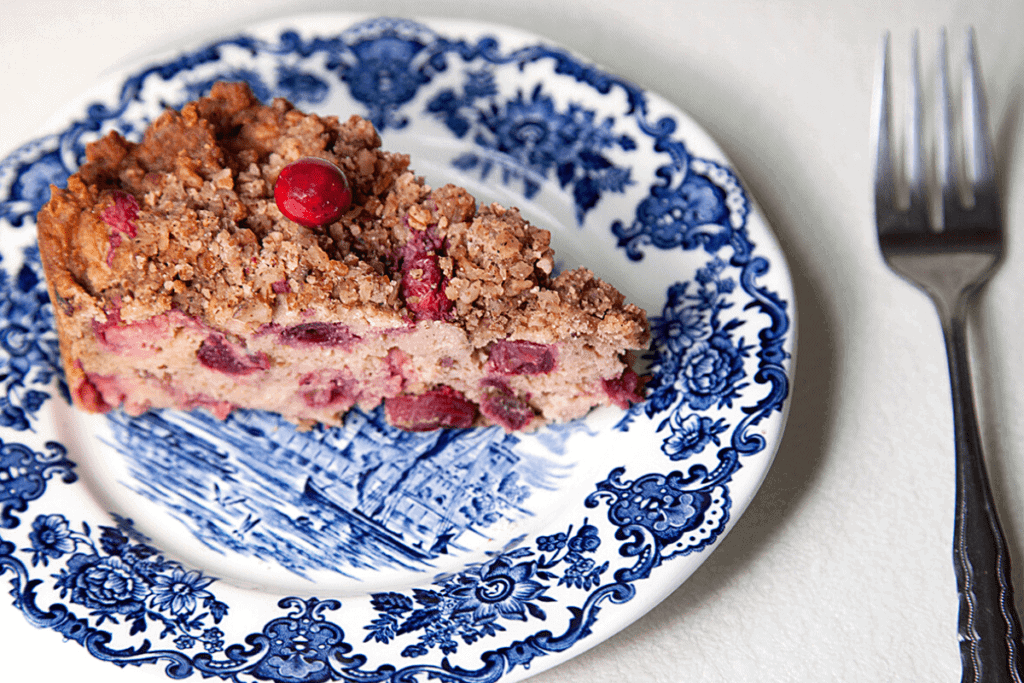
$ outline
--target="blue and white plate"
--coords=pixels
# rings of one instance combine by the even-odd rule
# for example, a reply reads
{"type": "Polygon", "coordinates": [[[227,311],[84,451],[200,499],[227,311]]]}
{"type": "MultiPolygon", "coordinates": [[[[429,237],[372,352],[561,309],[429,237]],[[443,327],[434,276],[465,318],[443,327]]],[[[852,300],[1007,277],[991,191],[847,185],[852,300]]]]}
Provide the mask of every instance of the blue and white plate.
{"type": "Polygon", "coordinates": [[[53,648],[84,648],[93,657],[161,677],[299,683],[326,681],[516,681],[579,654],[637,619],[683,582],[713,550],[750,501],[772,462],[785,421],[792,372],[794,296],[783,255],[758,209],[717,145],[677,107],[537,37],[490,25],[318,15],[268,23],[117,75],[68,108],[65,122],[0,161],[0,579],[5,583],[0,617],[53,631],[53,648]],[[61,185],[83,160],[85,145],[114,128],[135,140],[165,106],[178,107],[220,80],[246,80],[261,98],[287,97],[301,108],[342,117],[358,113],[376,124],[388,149],[407,152],[430,184],[460,183],[484,201],[519,206],[530,220],[552,231],[560,268],[584,263],[649,311],[653,330],[646,401],[629,411],[599,410],[584,420],[524,436],[495,429],[408,434],[390,428],[377,413],[352,412],[343,428],[298,431],[272,414],[241,411],[222,422],[203,412],[158,411],[139,417],[82,415],[69,406],[36,245],[34,217],[54,184],[61,185]]]}

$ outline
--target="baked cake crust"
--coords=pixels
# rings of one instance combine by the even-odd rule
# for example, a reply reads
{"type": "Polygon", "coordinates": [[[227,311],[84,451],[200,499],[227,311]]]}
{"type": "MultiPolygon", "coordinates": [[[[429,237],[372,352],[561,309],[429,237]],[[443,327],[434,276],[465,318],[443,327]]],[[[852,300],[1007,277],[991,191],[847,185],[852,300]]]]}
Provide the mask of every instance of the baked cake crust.
{"type": "Polygon", "coordinates": [[[474,412],[473,424],[499,423],[510,429],[575,418],[596,404],[623,403],[636,393],[636,382],[623,363],[624,351],[647,347],[650,331],[644,312],[585,268],[554,275],[550,233],[527,223],[516,209],[482,205],[454,184],[432,189],[410,171],[408,156],[380,150],[380,138],[371,123],[354,115],[346,121],[303,113],[281,98],[263,106],[244,84],[218,83],[209,96],[159,116],[137,145],[112,132],[87,148],[87,162],[38,214],[39,243],[69,385],[78,407],[96,411],[121,406],[133,414],[155,407],[203,405],[221,416],[240,406],[273,409],[300,423],[337,423],[352,404],[371,408],[390,396],[418,396],[449,385],[474,406],[495,396],[534,416],[508,422],[500,409],[474,412]],[[306,156],[326,159],[345,171],[353,201],[340,220],[323,228],[306,228],[284,217],[273,200],[274,182],[284,166],[306,156]],[[199,366],[183,385],[182,368],[199,366]],[[577,374],[575,387],[566,385],[566,370],[577,374]]]}

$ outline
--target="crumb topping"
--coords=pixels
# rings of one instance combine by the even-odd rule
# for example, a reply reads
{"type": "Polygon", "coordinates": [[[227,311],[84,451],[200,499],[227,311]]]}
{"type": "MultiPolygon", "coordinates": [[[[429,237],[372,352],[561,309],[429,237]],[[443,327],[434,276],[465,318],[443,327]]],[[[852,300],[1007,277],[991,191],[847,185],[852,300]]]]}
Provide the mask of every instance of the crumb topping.
{"type": "Polygon", "coordinates": [[[137,145],[114,132],[87,147],[87,162],[69,180],[67,190],[56,188],[38,218],[41,253],[54,298],[64,313],[77,313],[61,323],[61,333],[80,337],[86,331],[73,329],[78,318],[102,320],[115,308],[124,322],[142,321],[175,309],[230,334],[252,334],[268,324],[309,319],[351,322],[354,313],[370,328],[393,328],[414,323],[423,289],[409,286],[409,278],[431,278],[431,297],[441,297],[445,320],[461,326],[477,349],[501,338],[548,344],[569,337],[585,337],[598,349],[642,348],[650,341],[644,313],[588,270],[579,268],[552,278],[553,259],[549,232],[530,225],[516,209],[482,205],[463,189],[450,185],[433,190],[409,170],[409,156],[380,150],[380,138],[371,123],[355,115],[346,120],[303,113],[281,98],[263,106],[245,84],[217,83],[209,96],[162,114],[137,145]],[[280,214],[272,193],[277,176],[286,165],[303,157],[319,157],[340,166],[350,182],[353,202],[341,217],[324,229],[303,227],[280,214]],[[403,261],[423,243],[431,246],[429,262],[403,261]]]}

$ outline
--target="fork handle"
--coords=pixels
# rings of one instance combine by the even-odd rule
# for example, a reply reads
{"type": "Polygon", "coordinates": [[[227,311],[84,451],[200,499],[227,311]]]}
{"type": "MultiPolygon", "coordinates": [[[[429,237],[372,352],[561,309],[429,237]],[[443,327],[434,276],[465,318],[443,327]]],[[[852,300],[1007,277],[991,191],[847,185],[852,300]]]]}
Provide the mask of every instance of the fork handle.
{"type": "Polygon", "coordinates": [[[943,315],[943,328],[949,362],[955,431],[956,491],[953,555],[959,595],[959,632],[962,666],[962,683],[1023,682],[1021,659],[1023,652],[1020,623],[1015,606],[1011,581],[1010,560],[1006,541],[998,519],[984,463],[978,422],[974,402],[966,339],[966,296],[951,316],[943,315]]]}

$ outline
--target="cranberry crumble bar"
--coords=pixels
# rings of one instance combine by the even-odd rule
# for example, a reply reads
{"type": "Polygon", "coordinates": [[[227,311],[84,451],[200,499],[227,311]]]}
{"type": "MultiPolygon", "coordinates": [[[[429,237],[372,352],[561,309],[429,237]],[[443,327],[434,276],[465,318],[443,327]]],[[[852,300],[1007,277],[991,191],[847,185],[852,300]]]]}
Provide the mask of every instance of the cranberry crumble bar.
{"type": "Polygon", "coordinates": [[[154,408],[205,408],[222,418],[238,407],[273,411],[300,425],[338,424],[353,405],[368,410],[381,404],[390,423],[409,430],[498,425],[512,431],[578,418],[597,405],[625,406],[639,397],[641,381],[626,363],[627,352],[649,344],[649,326],[643,311],[583,267],[554,276],[550,233],[527,223],[515,209],[479,205],[465,190],[450,184],[433,190],[409,170],[408,156],[380,150],[380,138],[370,122],[355,116],[346,121],[303,113],[281,98],[262,105],[244,84],[218,83],[209,96],[162,114],[135,145],[113,131],[87,148],[87,161],[38,213],[39,246],[55,316],[68,385],[78,408],[99,413],[120,407],[132,415],[154,408]]]}

